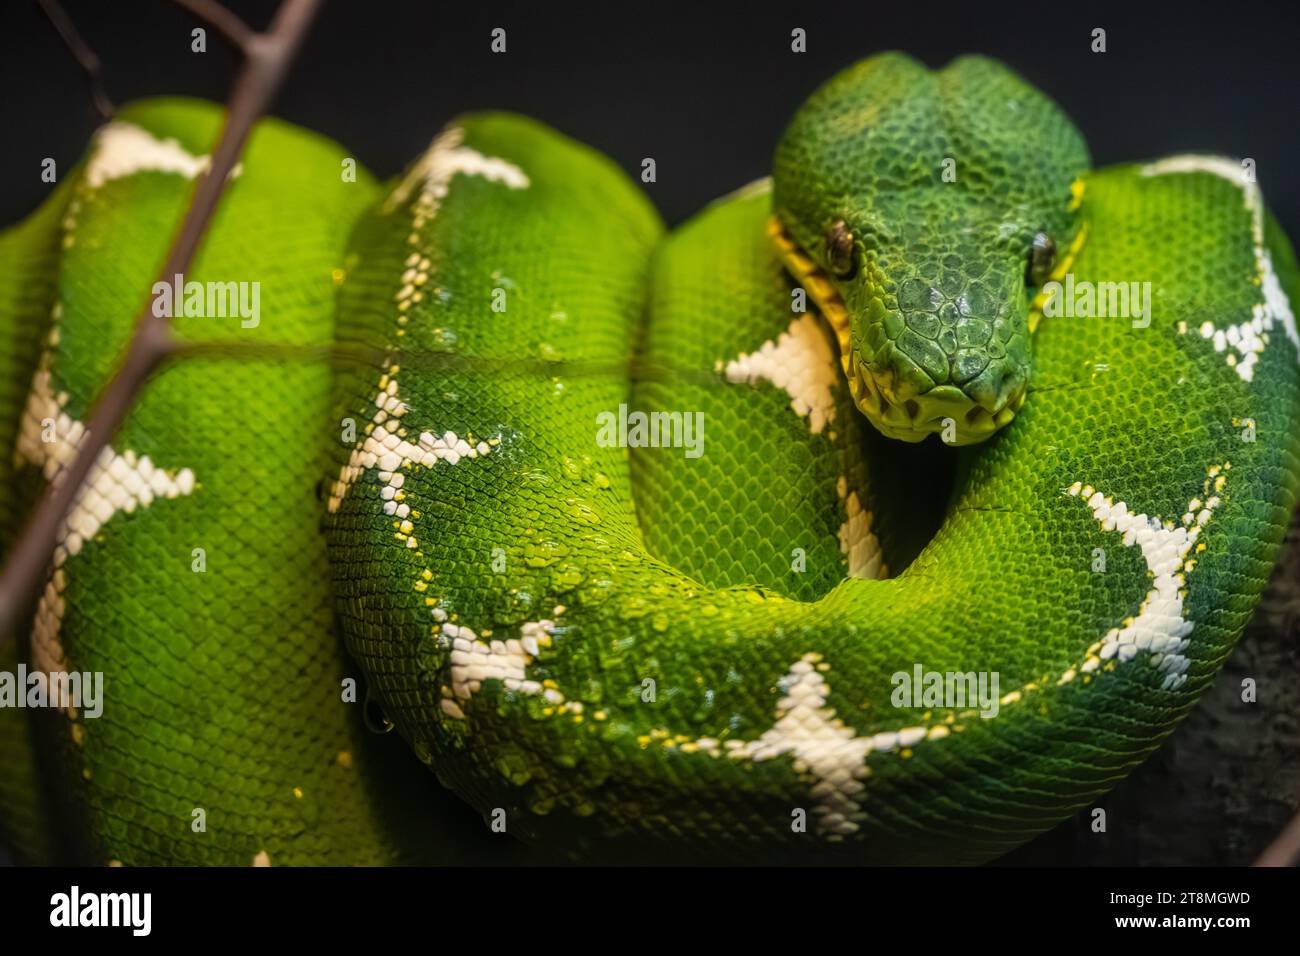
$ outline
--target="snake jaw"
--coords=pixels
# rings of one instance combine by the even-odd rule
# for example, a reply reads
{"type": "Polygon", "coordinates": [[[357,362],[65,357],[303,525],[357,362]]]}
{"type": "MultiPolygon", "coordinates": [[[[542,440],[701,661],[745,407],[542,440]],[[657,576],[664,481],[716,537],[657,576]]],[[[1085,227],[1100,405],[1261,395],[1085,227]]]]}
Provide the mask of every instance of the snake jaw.
{"type": "Polygon", "coordinates": [[[999,407],[989,408],[975,402],[956,385],[937,385],[924,392],[900,397],[894,390],[891,372],[866,368],[852,347],[852,320],[847,304],[821,267],[798,244],[776,214],[768,219],[768,234],[787,270],[809,295],[837,338],[841,363],[854,404],[884,436],[912,443],[920,442],[933,433],[940,434],[946,444],[964,445],[982,442],[1009,423],[1023,405],[1027,392],[1023,386],[999,407]]]}
{"type": "Polygon", "coordinates": [[[982,442],[1012,421],[1024,402],[1026,394],[1023,390],[1011,397],[1002,408],[993,411],[972,402],[958,387],[942,384],[902,402],[891,400],[886,383],[881,383],[876,375],[867,370],[853,356],[845,365],[851,394],[856,405],[880,432],[888,437],[912,443],[921,441],[933,433],[940,434],[945,443],[959,446],[982,442]]]}

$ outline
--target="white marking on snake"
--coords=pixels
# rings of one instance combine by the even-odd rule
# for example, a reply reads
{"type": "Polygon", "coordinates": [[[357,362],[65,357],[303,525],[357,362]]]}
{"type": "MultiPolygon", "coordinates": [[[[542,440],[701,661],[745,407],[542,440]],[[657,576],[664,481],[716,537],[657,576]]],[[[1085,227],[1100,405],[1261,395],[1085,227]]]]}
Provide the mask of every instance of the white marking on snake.
{"type": "Polygon", "coordinates": [[[812,434],[820,434],[827,422],[835,420],[836,408],[832,391],[838,375],[838,367],[834,352],[821,323],[811,312],[794,320],[775,342],[769,340],[753,353],[743,353],[725,365],[724,374],[729,382],[753,384],[763,379],[784,390],[791,398],[791,408],[799,415],[807,419],[812,434]]]}
{"type": "MultiPolygon", "coordinates": [[[[157,498],[174,498],[192,493],[196,483],[191,469],[167,470],[156,468],[150,459],[129,450],[119,453],[106,445],[90,471],[58,533],[50,575],[38,603],[33,624],[32,649],[34,666],[45,673],[66,671],[69,665],[58,634],[65,610],[64,595],[67,586],[66,561],[77,554],[117,514],[147,507],[157,498]]],[[[84,425],[65,410],[69,395],[53,392],[51,369],[53,349],[58,345],[60,306],[55,306],[53,327],[33,380],[15,448],[15,463],[40,467],[48,484],[59,484],[86,433],[84,425]],[[52,440],[46,441],[47,426],[52,440]]]]}
{"type": "Polygon", "coordinates": [[[837,491],[845,509],[846,517],[839,531],[840,549],[848,558],[848,576],[855,578],[881,579],[887,577],[888,573],[883,560],[883,553],[878,540],[872,530],[872,517],[870,512],[863,508],[857,491],[849,491],[846,477],[842,476],[837,481],[837,491]]]}
{"type": "MultiPolygon", "coordinates": [[[[408,505],[403,501],[405,476],[400,469],[414,463],[431,469],[440,461],[450,465],[489,454],[493,445],[447,431],[441,436],[422,431],[417,442],[407,440],[401,420],[410,407],[398,396],[398,366],[392,365],[380,380],[367,433],[358,441],[333,486],[327,510],[336,513],[353,482],[367,469],[378,468],[384,514],[401,519],[398,533],[411,549],[418,547],[408,505]]],[[[436,216],[456,174],[483,178],[515,190],[529,187],[530,181],[520,168],[507,160],[486,156],[463,144],[463,129],[452,128],[440,133],[385,201],[383,211],[390,214],[406,201],[418,183],[421,189],[411,205],[412,229],[407,242],[412,248],[395,295],[399,313],[398,327],[406,325],[406,312],[423,298],[423,288],[431,277],[432,261],[424,255],[422,231],[436,216]]],[[[441,710],[453,719],[465,719],[460,704],[480,689],[483,680],[500,679],[508,690],[542,695],[552,704],[564,703],[560,691],[527,678],[526,669],[543,646],[549,646],[555,625],[550,619],[522,624],[519,639],[482,641],[470,627],[446,620],[446,611],[436,606],[431,610],[440,644],[451,649],[451,687],[443,689],[441,710]]]]}
{"type": "MultiPolygon", "coordinates": [[[[173,498],[193,492],[195,475],[187,468],[174,471],[155,468],[148,456],[137,457],[131,449],[120,454],[105,446],[58,531],[51,572],[39,601],[33,622],[32,647],[33,665],[45,673],[66,671],[69,666],[58,632],[66,609],[64,595],[67,585],[66,560],[79,552],[115,514],[149,506],[156,497],[173,498]]],[[[33,380],[15,448],[15,462],[40,467],[47,482],[55,485],[73,458],[85,432],[84,424],[65,412],[68,394],[53,392],[51,371],[53,352],[58,343],[61,306],[56,303],[49,337],[33,380]],[[46,420],[52,424],[53,441],[43,441],[46,420]]],[[[135,124],[116,119],[98,130],[79,188],[89,191],[142,172],[170,173],[191,179],[208,169],[211,157],[191,155],[173,139],[160,139],[135,124]]],[[[80,192],[70,202],[63,221],[63,244],[70,245],[81,203],[80,192]]],[[[230,172],[232,178],[240,174],[239,164],[230,172]]]]}
{"type": "MultiPolygon", "coordinates": [[[[409,408],[397,394],[397,366],[392,366],[380,381],[372,419],[334,482],[327,508],[336,513],[351,486],[365,470],[378,467],[385,513],[406,520],[410,508],[401,501],[404,477],[399,470],[412,462],[431,469],[439,460],[454,465],[464,458],[473,459],[490,453],[489,442],[469,440],[449,431],[440,436],[427,431],[420,434],[418,443],[407,440],[399,419],[409,408]]],[[[405,201],[418,182],[421,189],[412,206],[412,231],[407,240],[414,250],[408,259],[395,297],[400,311],[399,324],[405,324],[405,310],[421,300],[431,269],[430,259],[421,255],[421,231],[436,215],[455,175],[478,176],[514,189],[528,188],[530,181],[519,167],[502,158],[488,157],[463,145],[464,130],[454,127],[441,132],[385,201],[383,208],[389,214],[405,201]]],[[[418,546],[415,537],[406,538],[409,547],[418,546]]]]}
{"type": "Polygon", "coordinates": [[[464,714],[456,700],[464,701],[480,690],[483,681],[494,679],[502,681],[507,690],[543,696],[552,704],[562,704],[565,698],[559,691],[527,677],[526,667],[532,663],[542,648],[551,646],[556,622],[549,620],[522,623],[518,639],[483,641],[470,627],[449,622],[442,624],[439,643],[450,648],[451,687],[444,690],[441,706],[444,712],[457,719],[464,719],[464,714]]]}
{"type": "Polygon", "coordinates": [[[1253,307],[1251,319],[1220,329],[1208,320],[1201,323],[1198,330],[1203,338],[1211,341],[1216,352],[1224,352],[1230,347],[1235,354],[1228,354],[1228,362],[1245,382],[1253,381],[1254,368],[1269,339],[1268,335],[1275,323],[1280,324],[1300,356],[1300,334],[1288,300],[1275,273],[1265,241],[1264,203],[1258,184],[1246,178],[1245,170],[1239,163],[1224,157],[1192,154],[1171,157],[1143,166],[1142,175],[1149,176],[1203,172],[1223,178],[1241,189],[1245,208],[1250,217],[1256,267],[1255,283],[1260,285],[1262,300],[1253,307]]]}
{"type": "MultiPolygon", "coordinates": [[[[1097,648],[1077,669],[1085,674],[1097,669],[1103,661],[1113,658],[1123,663],[1133,659],[1140,652],[1150,652],[1152,664],[1165,674],[1161,687],[1170,691],[1183,685],[1190,662],[1183,654],[1189,644],[1193,623],[1184,617],[1185,587],[1184,571],[1188,569],[1188,555],[1221,499],[1216,495],[1191,499],[1181,525],[1130,512],[1125,502],[1117,502],[1090,487],[1077,482],[1065,490],[1068,495],[1083,499],[1104,531],[1120,532],[1124,546],[1138,546],[1145,560],[1152,582],[1137,614],[1105,634],[1097,648]]],[[[1218,475],[1219,469],[1211,468],[1212,478],[1218,475]]]]}
{"type": "MultiPolygon", "coordinates": [[[[832,388],[840,378],[839,365],[823,325],[813,313],[807,313],[791,322],[787,330],[752,353],[744,353],[724,365],[719,361],[715,366],[729,382],[753,384],[762,379],[782,389],[791,397],[790,407],[808,422],[810,433],[820,434],[828,422],[834,421],[837,409],[832,388]]],[[[837,489],[845,511],[845,519],[839,532],[840,550],[847,556],[849,577],[878,578],[886,576],[879,541],[872,531],[871,514],[864,508],[857,491],[849,492],[846,479],[841,477],[837,489]]]]}
{"type": "Polygon", "coordinates": [[[383,209],[387,214],[406,201],[411,191],[417,183],[421,184],[421,194],[417,202],[416,215],[432,218],[447,193],[452,177],[458,173],[480,177],[507,185],[510,189],[523,189],[530,185],[529,179],[517,165],[497,157],[488,157],[469,147],[462,146],[464,131],[457,126],[440,133],[386,200],[383,209]],[[422,202],[430,207],[426,209],[419,208],[422,202]]]}
{"type": "Polygon", "coordinates": [[[367,469],[378,467],[384,513],[406,519],[410,508],[400,500],[404,477],[400,469],[412,463],[431,469],[441,460],[453,466],[464,458],[473,459],[490,452],[491,446],[485,441],[469,442],[450,431],[438,436],[426,431],[419,435],[418,443],[410,442],[398,434],[400,419],[407,409],[398,397],[396,376],[386,378],[373,404],[376,410],[370,426],[371,430],[352,451],[333,486],[327,507],[331,513],[336,512],[352,483],[367,469]]]}
{"type": "MultiPolygon", "coordinates": [[[[1080,666],[1068,668],[1056,682],[1032,682],[1001,697],[1003,707],[1028,699],[1029,693],[1072,682],[1078,674],[1096,671],[1104,660],[1131,661],[1141,652],[1150,652],[1150,664],[1164,674],[1161,688],[1174,691],[1185,683],[1190,660],[1181,653],[1188,648],[1193,624],[1184,617],[1184,573],[1195,565],[1188,557],[1216,507],[1220,507],[1228,464],[1208,467],[1203,498],[1192,498],[1180,525],[1129,512],[1128,507],[1077,481],[1064,492],[1085,501],[1103,530],[1120,532],[1125,546],[1139,546],[1153,583],[1137,615],[1124,621],[1089,648],[1087,659],[1080,666]]],[[[820,829],[829,841],[837,841],[858,831],[861,818],[860,800],[869,771],[864,760],[872,752],[901,752],[924,741],[945,740],[961,729],[961,725],[932,724],[860,736],[825,705],[830,694],[819,653],[805,654],[779,683],[784,694],[776,707],[776,722],[755,741],[727,740],[721,746],[732,759],[764,760],[790,754],[797,773],[812,775],[820,829]]],[[[696,739],[694,748],[716,758],[722,751],[716,738],[696,739]]]]}
{"type": "MultiPolygon", "coordinates": [[[[126,121],[115,120],[100,128],[95,135],[91,155],[77,188],[69,202],[63,220],[64,235],[63,243],[67,248],[74,244],[73,234],[84,196],[109,182],[129,177],[142,172],[156,172],[174,174],[192,179],[209,168],[211,156],[190,154],[174,139],[160,139],[141,127],[126,121]]],[[[229,175],[232,179],[240,174],[243,164],[236,164],[229,175]]]]}
{"type": "MultiPolygon", "coordinates": [[[[866,786],[861,782],[869,773],[865,760],[866,754],[920,742],[927,730],[917,727],[860,737],[826,706],[830,688],[819,668],[821,656],[810,652],[794,663],[779,683],[784,694],[775,707],[776,722],[756,740],[724,742],[731,759],[769,760],[787,754],[793,756],[795,772],[814,777],[811,793],[816,802],[819,829],[829,841],[838,841],[858,830],[863,815],[858,801],[866,786]]],[[[716,750],[716,741],[709,738],[696,742],[702,750],[716,750]]]]}
{"type": "MultiPolygon", "coordinates": [[[[102,127],[96,135],[94,152],[86,167],[84,182],[90,189],[96,189],[110,181],[125,178],[141,172],[159,172],[176,174],[192,179],[209,169],[210,155],[193,155],[172,138],[160,139],[141,127],[125,121],[116,120],[102,127]]],[[[238,165],[231,173],[232,178],[240,172],[238,165]]]]}

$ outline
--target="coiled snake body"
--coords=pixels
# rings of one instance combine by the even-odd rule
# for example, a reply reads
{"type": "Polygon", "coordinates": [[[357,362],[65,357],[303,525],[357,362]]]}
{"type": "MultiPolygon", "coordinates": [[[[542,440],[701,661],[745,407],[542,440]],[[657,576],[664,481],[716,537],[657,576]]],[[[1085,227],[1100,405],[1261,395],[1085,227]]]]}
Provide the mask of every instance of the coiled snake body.
{"type": "MultiPolygon", "coordinates": [[[[152,382],[70,517],[30,634],[32,668],[104,673],[103,714],[41,713],[34,762],[5,761],[10,841],[35,859],[51,826],[89,862],[337,863],[458,860],[509,846],[500,831],[581,859],[633,843],[695,858],[981,862],[1016,846],[1104,792],[1149,754],[1208,685],[1248,619],[1275,557],[1300,477],[1294,256],[1241,164],[1199,155],[1092,171],[1081,138],[1058,108],[1001,65],[971,56],[933,73],[906,57],[884,54],[843,71],[801,107],[777,149],[773,177],[724,198],[666,237],[648,201],[612,163],[536,122],[500,113],[461,117],[389,187],[339,175],[347,154],[317,136],[268,120],[256,132],[188,282],[259,282],[259,320],[180,313],[176,329],[188,340],[362,346],[384,356],[381,365],[203,357],[175,364],[152,382]],[[361,727],[366,694],[397,732],[376,738],[361,727]],[[481,829],[419,769],[417,759],[489,822],[481,829]]],[[[35,467],[49,480],[73,452],[88,402],[110,370],[220,118],[211,106],[151,100],[102,130],[84,165],[32,218],[0,237],[9,487],[35,467]]],[[[6,750],[19,753],[21,712],[0,710],[6,750]]]]}

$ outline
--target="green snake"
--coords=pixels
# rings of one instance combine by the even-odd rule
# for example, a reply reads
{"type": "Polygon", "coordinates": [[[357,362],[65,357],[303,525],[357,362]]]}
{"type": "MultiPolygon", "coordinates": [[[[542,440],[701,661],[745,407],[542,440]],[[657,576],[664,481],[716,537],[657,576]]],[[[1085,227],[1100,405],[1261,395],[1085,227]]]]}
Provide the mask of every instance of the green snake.
{"type": "MultiPolygon", "coordinates": [[[[70,514],[19,656],[36,671],[103,673],[103,709],[1,709],[3,834],[21,858],[109,863],[330,864],[518,859],[524,845],[563,859],[598,859],[636,846],[669,858],[981,863],[1014,848],[1105,793],[1156,748],[1207,687],[1247,622],[1279,549],[1300,482],[1300,341],[1288,299],[1300,286],[1294,255],[1243,163],[1199,154],[1093,170],[1082,137],[1059,107],[996,61],[965,56],[936,71],[889,53],[844,69],[801,106],[776,147],[772,176],[721,199],[668,234],[640,186],[608,159],[530,119],[490,112],[454,120],[400,178],[380,186],[338,144],[271,119],[257,127],[187,282],[259,284],[259,315],[176,307],[175,329],[186,342],[332,347],[336,362],[197,352],[151,381],[70,514]]],[[[221,123],[217,106],[159,99],[124,109],[34,216],[0,236],[5,532],[11,541],[38,472],[50,481],[73,454],[89,404],[111,372],[221,123]]]]}

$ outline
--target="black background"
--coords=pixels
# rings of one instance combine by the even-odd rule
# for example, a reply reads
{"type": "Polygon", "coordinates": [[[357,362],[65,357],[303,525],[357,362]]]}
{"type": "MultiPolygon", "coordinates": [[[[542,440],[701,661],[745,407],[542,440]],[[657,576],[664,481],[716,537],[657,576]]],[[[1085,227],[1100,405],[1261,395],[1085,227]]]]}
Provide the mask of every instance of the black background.
{"type": "MultiPolygon", "coordinates": [[[[328,0],[276,107],[277,114],[336,138],[381,177],[395,174],[421,151],[444,121],[467,108],[507,108],[535,116],[607,153],[634,174],[645,156],[655,157],[659,181],[646,187],[669,222],[676,223],[710,200],[767,172],[772,146],[793,109],[820,81],[856,59],[882,49],[904,48],[934,67],[963,52],[981,52],[1001,58],[1059,101],[1083,130],[1098,165],[1194,149],[1253,157],[1266,197],[1292,236],[1300,236],[1300,83],[1294,3],[1272,9],[1255,1],[1162,7],[1132,3],[1112,8],[1060,2],[938,4],[913,0],[860,0],[856,3],[674,5],[653,0],[584,6],[550,3],[328,0]],[[798,25],[808,32],[808,53],[791,53],[789,32],[798,25]],[[505,27],[509,46],[504,55],[490,53],[490,30],[505,27]],[[1091,30],[1106,28],[1108,52],[1091,53],[1091,30]]],[[[62,171],[75,162],[98,121],[78,68],[32,0],[3,0],[0,20],[0,222],[10,222],[34,208],[51,187],[40,182],[41,159],[52,155],[62,171]]],[[[191,18],[162,0],[65,0],[65,7],[103,61],[108,92],[117,104],[152,93],[182,93],[225,99],[233,61],[219,39],[210,33],[207,54],[190,53],[191,18]]],[[[254,26],[265,26],[276,4],[270,0],[232,0],[228,5],[254,26]]]]}

